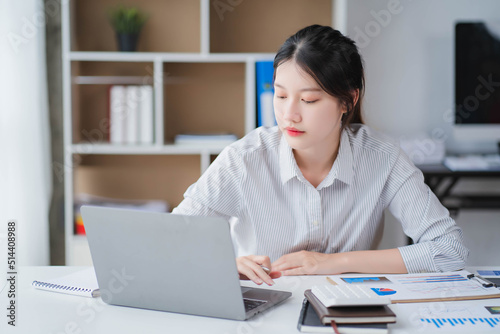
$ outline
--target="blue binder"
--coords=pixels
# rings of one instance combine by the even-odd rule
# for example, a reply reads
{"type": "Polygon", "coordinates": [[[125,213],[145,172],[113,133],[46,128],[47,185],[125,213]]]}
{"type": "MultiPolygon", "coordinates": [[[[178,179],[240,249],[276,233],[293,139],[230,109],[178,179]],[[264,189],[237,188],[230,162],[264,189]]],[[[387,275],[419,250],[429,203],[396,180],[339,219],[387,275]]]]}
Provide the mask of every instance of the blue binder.
{"type": "Polygon", "coordinates": [[[271,127],[277,124],[274,116],[273,99],[274,94],[273,79],[274,68],[273,67],[273,61],[256,61],[256,78],[257,110],[257,126],[262,126],[271,127]]]}

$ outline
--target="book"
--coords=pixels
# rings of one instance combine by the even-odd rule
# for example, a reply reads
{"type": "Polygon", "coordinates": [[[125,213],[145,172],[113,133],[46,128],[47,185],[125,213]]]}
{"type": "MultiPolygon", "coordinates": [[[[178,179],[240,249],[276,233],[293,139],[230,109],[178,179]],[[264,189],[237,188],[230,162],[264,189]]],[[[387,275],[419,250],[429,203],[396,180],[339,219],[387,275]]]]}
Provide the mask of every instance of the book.
{"type": "Polygon", "coordinates": [[[110,143],[115,144],[152,144],[154,141],[154,114],[153,87],[149,85],[111,85],[109,91],[109,107],[110,129],[110,143]]]}
{"type": "Polygon", "coordinates": [[[130,144],[137,144],[139,140],[139,104],[140,96],[139,86],[129,85],[126,89],[126,109],[127,107],[126,116],[126,120],[125,143],[130,144]]]}
{"type": "MultiPolygon", "coordinates": [[[[320,319],[307,299],[305,297],[302,307],[299,318],[297,327],[300,332],[315,333],[334,333],[334,330],[330,324],[326,325],[322,323],[320,319]]],[[[379,323],[377,324],[340,324],[336,326],[340,334],[381,334],[388,333],[387,323],[379,323]]]]}
{"type": "Polygon", "coordinates": [[[322,302],[318,299],[310,289],[309,289],[304,292],[305,296],[310,303],[323,324],[330,324],[332,320],[339,324],[368,323],[392,323],[396,322],[396,315],[392,312],[390,308],[385,305],[375,306],[362,306],[340,307],[325,307],[322,302]]]}
{"type": "Polygon", "coordinates": [[[154,124],[153,93],[153,86],[143,85],[139,87],[140,91],[139,116],[139,144],[153,144],[154,140],[154,133],[153,128],[154,124]]]}
{"type": "Polygon", "coordinates": [[[92,267],[67,275],[58,278],[41,281],[35,280],[32,282],[32,286],[37,289],[54,292],[87,297],[96,297],[100,296],[100,293],[97,280],[94,269],[95,268],[92,267]]]}
{"type": "Polygon", "coordinates": [[[110,87],[109,93],[110,97],[109,99],[110,115],[110,143],[115,144],[125,144],[126,119],[126,114],[127,110],[125,96],[126,98],[126,87],[121,85],[114,85],[110,87]]]}

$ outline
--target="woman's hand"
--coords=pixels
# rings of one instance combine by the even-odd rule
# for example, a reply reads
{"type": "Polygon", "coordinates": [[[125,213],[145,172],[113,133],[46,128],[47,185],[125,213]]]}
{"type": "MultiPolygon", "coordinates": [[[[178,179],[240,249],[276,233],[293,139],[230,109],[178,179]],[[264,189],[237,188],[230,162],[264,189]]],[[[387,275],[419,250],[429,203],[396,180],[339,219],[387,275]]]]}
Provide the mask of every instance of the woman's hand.
{"type": "Polygon", "coordinates": [[[268,256],[262,256],[251,255],[247,256],[238,257],[236,260],[238,271],[240,275],[240,279],[246,280],[250,279],[255,283],[259,285],[264,282],[269,285],[273,285],[274,283],[272,279],[281,277],[281,273],[276,271],[271,268],[271,264],[270,260],[268,256]],[[265,267],[271,270],[269,274],[265,271],[263,267],[265,267]]]}
{"type": "Polygon", "coordinates": [[[301,251],[284,255],[277,260],[272,264],[273,270],[279,271],[284,275],[309,275],[313,274],[326,275],[340,274],[348,272],[365,273],[408,273],[399,249],[395,248],[394,249],[359,251],[355,251],[340,253],[328,254],[306,251],[301,251]]]}
{"type": "Polygon", "coordinates": [[[272,264],[274,270],[282,272],[283,275],[297,275],[328,274],[342,273],[340,266],[341,259],[340,254],[327,254],[307,251],[302,251],[291,253],[282,256],[272,264]]]}

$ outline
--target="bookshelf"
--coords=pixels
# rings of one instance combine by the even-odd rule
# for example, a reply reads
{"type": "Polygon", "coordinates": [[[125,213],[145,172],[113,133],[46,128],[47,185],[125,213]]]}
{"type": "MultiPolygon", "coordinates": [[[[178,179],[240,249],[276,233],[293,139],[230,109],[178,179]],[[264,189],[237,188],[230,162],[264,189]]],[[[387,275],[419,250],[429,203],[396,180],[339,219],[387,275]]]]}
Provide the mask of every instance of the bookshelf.
{"type": "Polygon", "coordinates": [[[171,208],[179,204],[187,187],[198,179],[222,150],[221,146],[185,147],[173,144],[174,135],[185,132],[233,132],[240,138],[256,127],[255,62],[261,60],[272,60],[279,45],[291,34],[302,27],[315,23],[334,26],[343,31],[346,0],[254,0],[250,1],[230,0],[128,0],[126,5],[134,5],[149,14],[149,19],[141,33],[137,52],[117,52],[114,33],[107,19],[108,9],[122,2],[117,0],[71,0],[62,2],[64,145],[65,149],[64,166],[58,168],[65,183],[65,244],[67,265],[89,265],[91,260],[85,236],[74,234],[74,194],[85,192],[93,195],[126,199],[158,199],[167,201],[171,208]],[[119,145],[109,143],[109,86],[146,84],[153,86],[154,106],[154,142],[147,145],[119,145]],[[219,7],[221,3],[225,4],[223,12],[219,7]]]}

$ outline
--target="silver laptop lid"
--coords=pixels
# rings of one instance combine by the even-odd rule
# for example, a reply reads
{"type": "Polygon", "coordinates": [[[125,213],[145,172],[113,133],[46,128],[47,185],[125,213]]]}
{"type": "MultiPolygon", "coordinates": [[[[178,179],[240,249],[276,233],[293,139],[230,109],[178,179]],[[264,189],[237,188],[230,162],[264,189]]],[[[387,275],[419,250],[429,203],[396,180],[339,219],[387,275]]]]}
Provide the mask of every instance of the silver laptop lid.
{"type": "Polygon", "coordinates": [[[97,277],[103,300],[110,304],[183,313],[241,320],[245,320],[245,312],[228,222],[222,218],[187,216],[122,209],[86,206],[82,206],[81,212],[97,277]]]}

